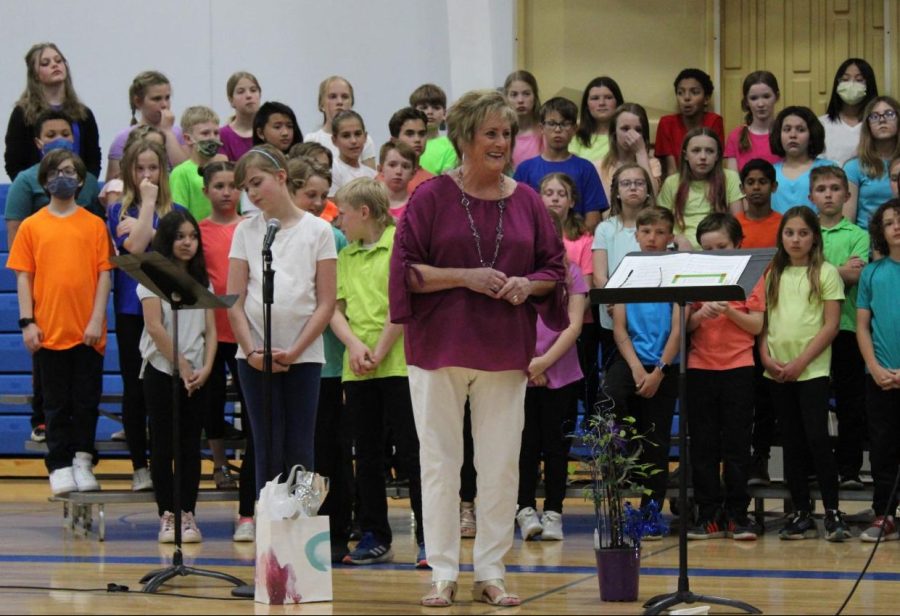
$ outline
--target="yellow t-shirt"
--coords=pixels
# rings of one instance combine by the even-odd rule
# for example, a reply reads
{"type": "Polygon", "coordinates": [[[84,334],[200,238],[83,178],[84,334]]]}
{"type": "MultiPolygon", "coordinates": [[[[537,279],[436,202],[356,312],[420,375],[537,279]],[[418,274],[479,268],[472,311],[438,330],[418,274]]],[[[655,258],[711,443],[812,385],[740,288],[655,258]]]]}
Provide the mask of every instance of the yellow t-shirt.
{"type": "Polygon", "coordinates": [[[584,158],[592,162],[597,163],[605,157],[609,150],[609,135],[592,134],[589,148],[585,147],[577,137],[572,139],[569,145],[569,152],[574,155],[584,158]]]}
{"type": "MultiPolygon", "coordinates": [[[[705,217],[713,211],[712,205],[707,198],[708,182],[700,180],[691,182],[684,212],[684,227],[680,226],[676,221],[675,235],[686,235],[696,251],[701,248],[696,236],[696,231],[699,224],[705,217]]],[[[680,174],[674,174],[666,179],[660,191],[658,198],[658,205],[674,211],[675,200],[680,180],[680,174]]],[[[726,202],[730,204],[743,198],[739,174],[731,169],[724,169],[726,184],[726,202]]]]}
{"type": "MultiPolygon", "coordinates": [[[[824,325],[824,308],[823,301],[844,299],[843,283],[836,268],[828,262],[822,264],[819,278],[822,297],[822,301],[810,302],[809,297],[810,286],[806,266],[788,266],[783,272],[780,280],[777,307],[768,309],[768,323],[767,348],[771,357],[780,362],[787,362],[799,356],[824,325]]],[[[831,351],[830,345],[810,363],[799,377],[797,381],[803,381],[830,375],[831,351]]],[[[767,371],[766,378],[774,378],[767,371]]]]}

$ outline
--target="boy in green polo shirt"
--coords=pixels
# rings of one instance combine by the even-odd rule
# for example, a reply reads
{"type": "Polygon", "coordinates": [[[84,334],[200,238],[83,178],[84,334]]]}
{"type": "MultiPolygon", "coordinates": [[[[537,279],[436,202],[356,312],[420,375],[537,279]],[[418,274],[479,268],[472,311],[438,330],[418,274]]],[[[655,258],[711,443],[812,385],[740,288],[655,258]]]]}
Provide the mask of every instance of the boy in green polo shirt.
{"type": "Polygon", "coordinates": [[[345,345],[343,376],[345,407],[352,422],[356,446],[356,470],[360,525],[363,535],[359,544],[344,560],[344,564],[365,565],[392,560],[392,532],[389,525],[384,476],[385,424],[390,425],[396,444],[398,461],[404,465],[410,480],[410,499],[416,522],[416,538],[419,548],[415,564],[419,568],[427,568],[422,521],[422,502],[418,442],[411,402],[401,325],[391,324],[388,303],[389,264],[395,236],[395,225],[389,211],[389,198],[385,186],[373,178],[358,178],[342,187],[334,197],[340,214],[340,227],[350,244],[337,257],[337,307],[331,322],[332,330],[345,345]]]}
{"type": "MultiPolygon", "coordinates": [[[[181,118],[181,126],[185,142],[192,150],[189,158],[172,169],[169,178],[173,201],[187,208],[198,222],[210,216],[213,207],[203,191],[203,179],[198,170],[208,163],[217,158],[222,143],[219,139],[219,118],[213,110],[204,106],[191,106],[184,111],[181,118]]],[[[223,154],[221,160],[225,159],[223,154]]]]}
{"type": "Polygon", "coordinates": [[[835,166],[815,167],[810,174],[810,199],[818,210],[823,238],[825,259],[838,269],[845,287],[845,299],[842,305],[839,333],[832,344],[831,374],[839,426],[839,432],[836,456],[842,489],[863,489],[859,476],[862,462],[863,441],[866,433],[865,404],[865,365],[856,340],[856,308],[857,286],[862,270],[869,258],[870,238],[864,230],[843,217],[842,209],[849,196],[849,185],[844,170],[835,166]]]}

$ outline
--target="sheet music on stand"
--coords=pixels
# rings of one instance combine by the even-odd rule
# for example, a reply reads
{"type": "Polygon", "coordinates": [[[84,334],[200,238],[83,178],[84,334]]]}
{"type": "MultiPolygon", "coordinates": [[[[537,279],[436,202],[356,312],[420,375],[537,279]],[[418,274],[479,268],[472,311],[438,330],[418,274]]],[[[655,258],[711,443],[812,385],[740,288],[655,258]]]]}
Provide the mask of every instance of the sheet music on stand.
{"type": "Polygon", "coordinates": [[[682,252],[652,256],[625,256],[608,282],[605,288],[629,288],[736,285],[751,258],[749,254],[729,256],[682,252]]]}

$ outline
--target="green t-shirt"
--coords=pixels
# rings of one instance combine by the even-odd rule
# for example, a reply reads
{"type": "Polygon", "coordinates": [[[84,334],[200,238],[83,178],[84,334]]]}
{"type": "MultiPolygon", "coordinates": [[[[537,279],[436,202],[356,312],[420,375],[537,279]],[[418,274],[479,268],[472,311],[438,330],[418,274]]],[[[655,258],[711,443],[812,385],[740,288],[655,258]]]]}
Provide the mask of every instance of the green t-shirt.
{"type": "Polygon", "coordinates": [[[203,179],[198,172],[199,166],[189,158],[173,168],[170,174],[169,180],[173,201],[185,207],[198,222],[210,216],[212,208],[210,201],[203,192],[203,179]]]}
{"type": "Polygon", "coordinates": [[[609,151],[609,135],[594,134],[591,138],[589,147],[585,147],[577,137],[573,138],[569,145],[569,152],[575,155],[590,161],[596,163],[603,159],[609,151]]]}
{"type": "MultiPolygon", "coordinates": [[[[870,244],[869,234],[844,217],[838,224],[830,228],[822,227],[824,256],[827,262],[837,267],[842,266],[851,256],[856,256],[868,263],[870,244]]],[[[845,289],[846,298],[842,305],[840,323],[840,330],[856,332],[856,304],[858,284],[845,289]]]]}
{"type": "Polygon", "coordinates": [[[457,156],[452,144],[447,136],[441,136],[427,141],[425,148],[419,160],[419,165],[423,168],[435,175],[440,175],[445,171],[457,167],[457,156]]]}
{"type": "MultiPolygon", "coordinates": [[[[696,231],[699,223],[714,210],[707,197],[708,181],[694,181],[690,183],[688,196],[684,211],[684,226],[682,227],[676,222],[675,234],[686,236],[697,251],[701,248],[696,236],[696,231]]],[[[674,211],[675,200],[680,180],[680,174],[674,174],[666,179],[661,189],[657,200],[660,206],[674,211]]],[[[726,202],[730,204],[743,198],[739,174],[731,169],[724,169],[726,184],[726,202]]]]}
{"type": "MultiPolygon", "coordinates": [[[[810,302],[809,297],[810,286],[807,266],[790,266],[785,268],[780,279],[777,305],[768,309],[767,345],[770,356],[780,362],[788,362],[799,356],[824,325],[824,307],[822,302],[810,302]]],[[[837,269],[828,262],[822,264],[819,277],[822,301],[844,299],[843,284],[837,269]]],[[[811,362],[799,377],[798,381],[830,376],[831,350],[830,345],[811,362]]],[[[767,371],[765,377],[773,378],[767,371]]]]}
{"type": "MultiPolygon", "coordinates": [[[[391,224],[384,231],[380,239],[368,249],[359,242],[350,243],[338,256],[337,267],[337,300],[346,302],[345,315],[352,331],[363,343],[373,350],[385,326],[388,314],[388,292],[389,266],[396,228],[391,224]]],[[[355,381],[391,377],[407,377],[407,367],[402,334],[373,373],[358,378],[349,367],[349,353],[345,351],[343,362],[343,381],[355,381]]]]}
{"type": "MultiPolygon", "coordinates": [[[[325,357],[326,361],[322,369],[321,378],[338,378],[342,376],[343,364],[343,358],[345,347],[333,332],[329,325],[324,331],[323,336],[325,357]]],[[[340,230],[332,226],[336,248],[338,255],[348,244],[346,238],[340,230]]]]}

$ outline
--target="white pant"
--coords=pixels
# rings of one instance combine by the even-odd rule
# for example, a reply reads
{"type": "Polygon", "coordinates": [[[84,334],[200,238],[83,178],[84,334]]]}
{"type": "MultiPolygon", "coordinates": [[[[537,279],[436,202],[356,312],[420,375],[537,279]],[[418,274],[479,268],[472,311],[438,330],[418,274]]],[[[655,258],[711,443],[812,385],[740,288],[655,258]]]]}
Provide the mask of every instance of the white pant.
{"type": "Polygon", "coordinates": [[[513,543],[518,484],[518,463],[524,419],[524,401],[527,381],[526,372],[517,370],[493,372],[453,367],[431,370],[409,366],[409,380],[415,420],[420,446],[424,530],[428,562],[432,569],[434,581],[457,580],[459,573],[460,545],[459,505],[460,473],[463,460],[463,437],[464,405],[468,395],[470,402],[474,448],[474,463],[477,473],[477,503],[478,529],[473,550],[475,582],[505,577],[503,559],[513,543]]]}

